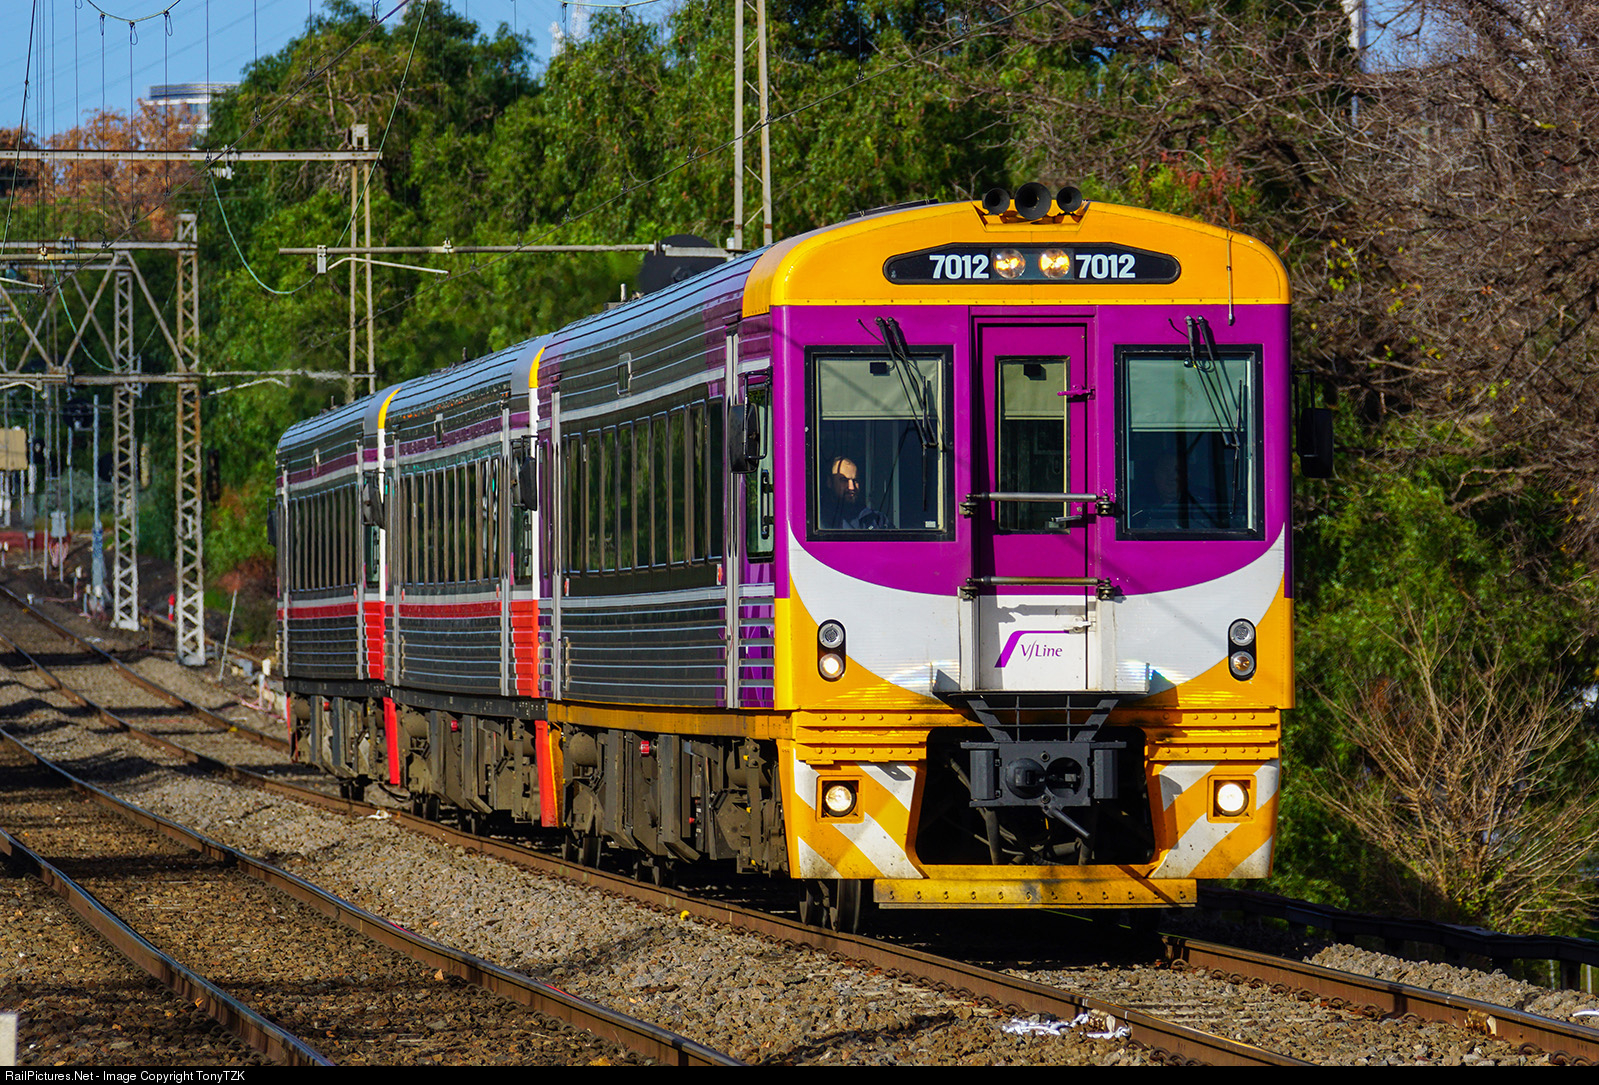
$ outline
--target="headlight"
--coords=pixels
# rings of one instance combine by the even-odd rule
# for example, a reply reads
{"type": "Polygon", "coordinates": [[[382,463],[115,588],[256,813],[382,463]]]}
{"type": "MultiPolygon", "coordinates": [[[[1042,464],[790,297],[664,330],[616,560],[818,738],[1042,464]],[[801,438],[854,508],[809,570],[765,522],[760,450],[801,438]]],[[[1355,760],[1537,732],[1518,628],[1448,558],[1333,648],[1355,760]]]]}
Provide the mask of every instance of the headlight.
{"type": "Polygon", "coordinates": [[[993,264],[994,270],[1002,277],[1008,279],[1015,279],[1025,268],[1025,259],[1021,252],[1011,249],[1003,249],[994,253],[993,264]]]}
{"type": "Polygon", "coordinates": [[[818,642],[823,648],[831,651],[839,648],[844,644],[845,634],[843,626],[835,620],[830,620],[822,623],[818,631],[818,642]]]}
{"type": "Polygon", "coordinates": [[[1217,812],[1224,816],[1235,817],[1245,812],[1248,801],[1248,790],[1240,783],[1228,781],[1220,784],[1215,790],[1215,804],[1217,812]]]}
{"type": "Polygon", "coordinates": [[[823,804],[827,814],[836,817],[846,816],[853,811],[856,801],[855,784],[847,782],[837,782],[826,785],[823,796],[823,804]]]}
{"type": "Polygon", "coordinates": [[[1256,666],[1254,656],[1250,653],[1243,650],[1232,653],[1229,659],[1230,668],[1234,677],[1241,679],[1246,678],[1253,674],[1256,666]]]}
{"type": "Polygon", "coordinates": [[[1252,643],[1255,639],[1256,633],[1254,625],[1246,619],[1239,619],[1230,624],[1228,635],[1231,642],[1238,647],[1243,647],[1252,643]]]}
{"type": "Polygon", "coordinates": [[[818,660],[818,669],[822,677],[828,680],[835,680],[843,675],[845,668],[844,658],[837,653],[829,652],[821,655],[818,660]]]}
{"type": "Polygon", "coordinates": [[[1072,255],[1067,251],[1050,249],[1040,253],[1040,269],[1045,276],[1052,279],[1059,279],[1068,277],[1071,272],[1072,255]]]}

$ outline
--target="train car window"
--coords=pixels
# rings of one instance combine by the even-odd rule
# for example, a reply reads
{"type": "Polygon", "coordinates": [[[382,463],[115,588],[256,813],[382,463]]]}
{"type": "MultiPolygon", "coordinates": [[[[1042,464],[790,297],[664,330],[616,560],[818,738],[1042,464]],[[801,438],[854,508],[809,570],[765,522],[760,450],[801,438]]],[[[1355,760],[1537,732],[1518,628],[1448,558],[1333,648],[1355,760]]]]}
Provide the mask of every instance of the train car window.
{"type": "Polygon", "coordinates": [[[288,502],[288,521],[289,559],[288,563],[291,588],[298,590],[304,587],[303,569],[304,565],[305,535],[303,513],[299,499],[293,499],[288,502]]]}
{"type": "Polygon", "coordinates": [[[288,560],[290,583],[292,589],[298,590],[304,587],[304,555],[306,534],[304,528],[303,512],[299,498],[288,501],[287,533],[286,537],[289,541],[288,560]]]}
{"type": "Polygon", "coordinates": [[[349,582],[347,559],[347,520],[345,516],[345,488],[341,487],[331,492],[329,501],[334,555],[333,574],[331,586],[342,586],[349,582]]]}
{"type": "Polygon", "coordinates": [[[618,569],[631,569],[637,566],[636,554],[635,507],[636,480],[634,475],[633,426],[629,423],[623,423],[616,430],[616,459],[618,524],[617,533],[618,548],[617,565],[618,569]]]}
{"type": "Polygon", "coordinates": [[[469,582],[475,579],[475,558],[477,527],[476,517],[477,503],[474,483],[475,463],[462,463],[457,468],[457,514],[459,549],[458,581],[469,582]]]}
{"type": "Polygon", "coordinates": [[[566,436],[566,460],[562,481],[566,504],[564,520],[565,570],[571,574],[584,570],[584,558],[586,543],[586,500],[584,496],[585,468],[581,435],[566,436]]]}
{"type": "Polygon", "coordinates": [[[600,569],[604,530],[601,475],[602,469],[598,432],[594,431],[584,435],[585,519],[587,530],[587,540],[583,566],[585,571],[596,572],[600,569]]]}
{"type": "Polygon", "coordinates": [[[674,476],[670,452],[670,424],[667,414],[658,414],[652,420],[652,440],[654,463],[655,486],[653,506],[653,528],[654,532],[653,563],[659,566],[669,565],[672,516],[674,500],[674,476]]]}
{"type": "Polygon", "coordinates": [[[440,581],[447,584],[456,582],[459,578],[459,487],[458,468],[449,465],[440,471],[442,499],[441,504],[444,559],[440,581]]]}
{"type": "Polygon", "coordinates": [[[600,512],[603,524],[601,537],[602,557],[600,567],[602,571],[614,571],[618,566],[617,478],[616,431],[611,427],[600,432],[600,512]]]}
{"type": "Polygon", "coordinates": [[[402,488],[407,528],[401,541],[402,564],[401,583],[412,584],[416,582],[416,564],[420,541],[418,518],[418,499],[414,476],[408,475],[402,477],[402,488]]]}
{"type": "Polygon", "coordinates": [[[478,460],[461,465],[461,483],[462,569],[461,579],[469,584],[481,578],[482,495],[478,460]]]}
{"type": "Polygon", "coordinates": [[[439,471],[441,499],[440,505],[442,548],[442,561],[439,579],[441,583],[452,583],[458,579],[458,511],[457,472],[454,466],[446,466],[439,471]]]}
{"type": "Polygon", "coordinates": [[[470,486],[471,464],[462,463],[455,466],[452,472],[454,480],[452,489],[455,544],[454,548],[456,564],[453,580],[459,584],[471,580],[472,525],[471,520],[472,507],[470,486]]]}
{"type": "Polygon", "coordinates": [[[653,548],[654,538],[654,507],[656,494],[652,486],[654,460],[651,441],[652,423],[647,416],[634,424],[634,447],[635,497],[634,501],[636,544],[636,565],[644,569],[655,563],[653,548]]]}
{"type": "MultiPolygon", "coordinates": [[[[538,552],[540,574],[553,577],[556,564],[560,559],[555,548],[555,529],[560,507],[559,500],[553,500],[553,479],[558,474],[553,457],[561,453],[551,442],[541,441],[537,462],[540,505],[544,512],[541,522],[542,544],[538,552]]],[[[512,539],[514,570],[512,575],[518,579],[531,575],[532,571],[517,541],[532,525],[532,512],[518,505],[512,504],[512,539]]],[[[526,548],[530,548],[532,540],[528,538],[526,548]]]]}
{"type": "MultiPolygon", "coordinates": [[[[744,496],[745,553],[750,561],[770,561],[774,552],[773,474],[771,414],[771,394],[768,388],[749,388],[746,395],[747,408],[755,414],[759,436],[759,452],[753,470],[743,476],[744,496]]],[[[734,441],[743,439],[737,434],[733,434],[734,441]]]]}
{"type": "Polygon", "coordinates": [[[354,585],[359,577],[356,568],[356,530],[357,522],[355,504],[356,488],[352,485],[341,489],[339,499],[339,528],[341,551],[340,583],[346,585],[354,585]]]}
{"type": "Polygon", "coordinates": [[[705,409],[702,403],[690,404],[688,412],[688,461],[685,467],[685,477],[691,507],[685,510],[688,521],[687,550],[688,560],[692,562],[702,561],[708,556],[707,537],[707,521],[709,490],[706,474],[705,454],[708,439],[705,429],[705,409]]]}
{"type": "Polygon", "coordinates": [[[949,355],[920,353],[901,361],[881,354],[813,354],[809,359],[809,408],[815,421],[810,440],[809,520],[811,537],[848,537],[857,533],[890,531],[911,538],[948,538],[951,532],[952,458],[947,437],[951,400],[951,365],[949,355]]]}
{"type": "Polygon", "coordinates": [[[319,547],[319,566],[317,574],[317,587],[327,588],[331,582],[330,568],[332,563],[331,552],[332,548],[330,535],[329,494],[325,491],[317,496],[318,533],[319,547]]]}
{"type": "Polygon", "coordinates": [[[668,504],[670,509],[668,564],[684,563],[687,554],[686,537],[688,530],[688,519],[692,506],[688,491],[693,477],[686,471],[687,456],[686,447],[686,409],[671,411],[668,417],[668,459],[672,466],[673,484],[668,504]]]}
{"type": "Polygon", "coordinates": [[[342,488],[329,491],[326,497],[326,509],[329,540],[328,587],[340,586],[344,582],[343,571],[343,547],[344,539],[342,509],[343,492],[342,488]]]}
{"type": "Polygon", "coordinates": [[[712,559],[722,557],[724,548],[724,525],[726,517],[724,490],[726,474],[723,469],[725,462],[725,409],[723,400],[717,399],[708,403],[703,412],[706,436],[699,465],[703,478],[698,490],[705,504],[705,556],[712,559]]]}
{"type": "Polygon", "coordinates": [[[414,474],[411,479],[413,506],[413,531],[410,545],[412,552],[411,567],[412,571],[411,582],[416,585],[426,581],[426,556],[428,540],[428,513],[426,476],[422,474],[414,474]]]}
{"type": "Polygon", "coordinates": [[[496,579],[500,574],[498,562],[501,533],[499,510],[500,486],[498,476],[503,461],[496,459],[482,461],[480,468],[483,488],[482,495],[482,514],[479,523],[481,541],[482,567],[481,574],[484,580],[496,579]]]}
{"type": "Polygon", "coordinates": [[[305,510],[302,520],[305,544],[303,586],[308,589],[316,588],[317,522],[314,497],[309,496],[301,500],[305,510]]]}
{"type": "Polygon", "coordinates": [[[437,581],[440,544],[438,528],[438,471],[429,469],[422,474],[424,501],[421,513],[424,525],[421,575],[418,580],[428,585],[437,581]]]}
{"type": "MultiPolygon", "coordinates": [[[[996,359],[1000,383],[997,430],[999,471],[996,489],[1002,492],[1053,493],[1069,491],[1066,453],[1069,443],[1067,401],[1060,395],[1066,388],[1068,365],[1065,357],[1000,357],[996,359]]],[[[1065,504],[1008,503],[997,503],[997,530],[1004,532],[1039,532],[1049,530],[1052,520],[1070,513],[1065,504]]]]}
{"type": "Polygon", "coordinates": [[[311,532],[311,567],[308,578],[308,586],[314,589],[321,587],[323,582],[321,564],[325,541],[323,535],[323,518],[321,508],[322,502],[321,495],[314,495],[309,499],[311,532]]]}
{"type": "Polygon", "coordinates": [[[481,527],[481,493],[478,480],[478,465],[476,461],[460,465],[460,473],[462,560],[461,580],[471,582],[479,578],[481,566],[479,555],[481,527]]]}
{"type": "Polygon", "coordinates": [[[440,584],[447,579],[447,492],[442,468],[432,468],[427,473],[429,496],[429,538],[427,583],[440,584]]]}
{"type": "Polygon", "coordinates": [[[1186,353],[1124,350],[1120,358],[1121,403],[1118,414],[1119,494],[1123,496],[1119,526],[1124,537],[1259,537],[1261,530],[1260,365],[1258,352],[1233,350],[1196,361],[1186,353]]]}
{"type": "Polygon", "coordinates": [[[343,491],[342,487],[328,492],[326,499],[326,510],[328,518],[329,544],[329,552],[328,587],[336,587],[344,584],[344,526],[342,514],[343,491]]]}

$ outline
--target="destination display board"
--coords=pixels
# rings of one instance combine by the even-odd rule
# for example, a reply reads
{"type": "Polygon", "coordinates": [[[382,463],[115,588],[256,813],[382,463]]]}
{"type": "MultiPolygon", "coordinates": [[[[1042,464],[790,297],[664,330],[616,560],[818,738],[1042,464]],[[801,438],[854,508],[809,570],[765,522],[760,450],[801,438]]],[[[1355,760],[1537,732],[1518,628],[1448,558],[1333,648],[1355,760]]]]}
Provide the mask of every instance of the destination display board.
{"type": "Polygon", "coordinates": [[[1174,282],[1181,272],[1177,259],[1169,255],[1112,244],[1082,244],[1078,245],[950,246],[894,256],[884,263],[885,278],[896,284],[987,283],[1036,283],[1059,282],[1107,284],[1162,284],[1174,282]]]}

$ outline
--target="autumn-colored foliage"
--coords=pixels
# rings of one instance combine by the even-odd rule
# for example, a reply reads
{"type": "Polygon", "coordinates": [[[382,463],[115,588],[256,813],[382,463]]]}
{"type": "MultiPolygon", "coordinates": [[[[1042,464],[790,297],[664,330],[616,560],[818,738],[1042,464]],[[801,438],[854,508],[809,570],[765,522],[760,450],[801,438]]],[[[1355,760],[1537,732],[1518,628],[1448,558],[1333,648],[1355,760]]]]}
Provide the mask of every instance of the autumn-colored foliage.
{"type": "MultiPolygon", "coordinates": [[[[0,192],[15,186],[18,204],[53,208],[59,221],[68,222],[77,230],[92,229],[114,239],[171,239],[179,203],[193,202],[197,175],[193,164],[177,162],[123,161],[70,161],[6,163],[0,170],[0,192]]],[[[175,151],[190,148],[195,118],[191,109],[142,102],[134,118],[114,110],[99,111],[85,123],[40,142],[24,132],[22,147],[73,150],[130,150],[175,151]]],[[[0,149],[17,147],[17,129],[0,129],[0,149]]]]}

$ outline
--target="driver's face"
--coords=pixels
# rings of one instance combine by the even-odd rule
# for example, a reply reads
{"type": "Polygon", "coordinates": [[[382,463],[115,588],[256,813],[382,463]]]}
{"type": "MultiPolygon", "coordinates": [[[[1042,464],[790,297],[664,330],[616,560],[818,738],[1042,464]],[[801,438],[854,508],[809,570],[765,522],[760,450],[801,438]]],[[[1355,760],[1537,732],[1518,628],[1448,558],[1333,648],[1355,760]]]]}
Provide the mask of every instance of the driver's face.
{"type": "Polygon", "coordinates": [[[831,479],[832,491],[841,502],[852,504],[859,500],[860,490],[857,465],[847,459],[841,459],[835,464],[831,479]]]}

